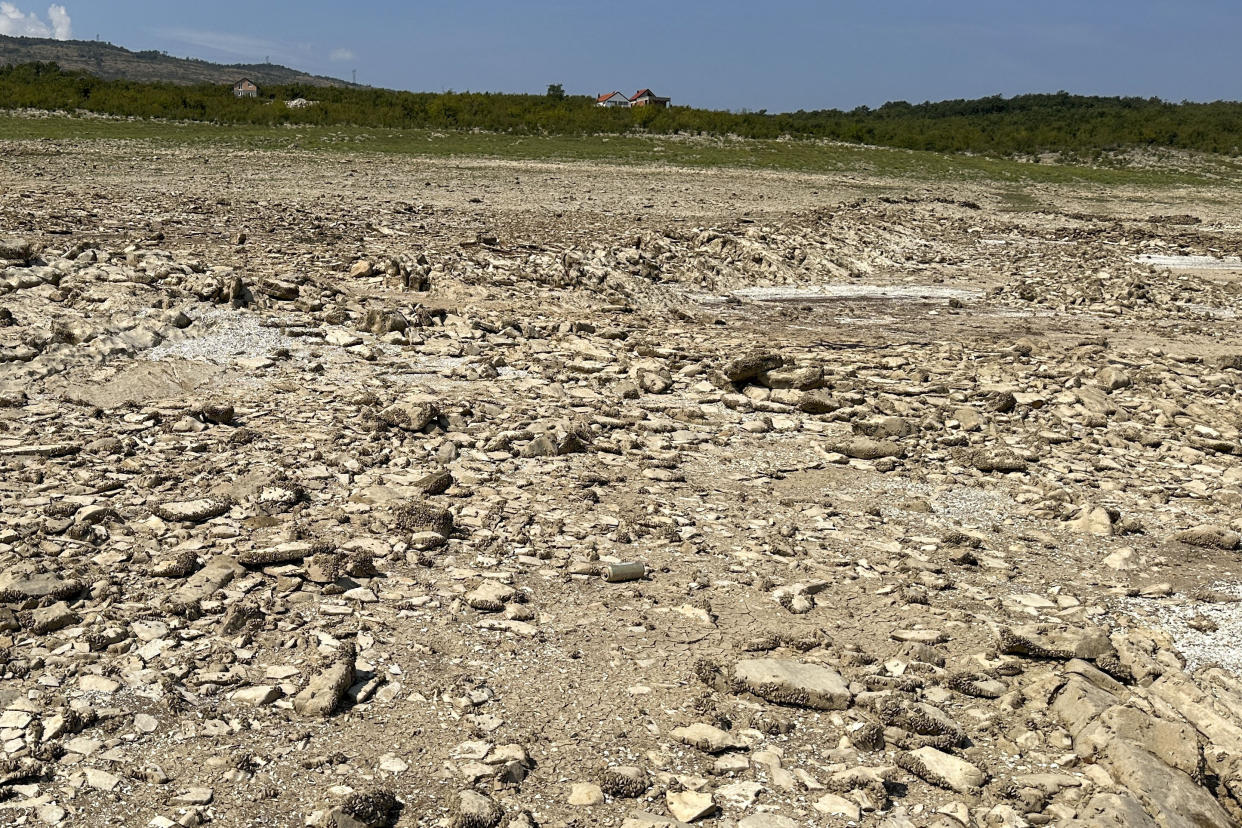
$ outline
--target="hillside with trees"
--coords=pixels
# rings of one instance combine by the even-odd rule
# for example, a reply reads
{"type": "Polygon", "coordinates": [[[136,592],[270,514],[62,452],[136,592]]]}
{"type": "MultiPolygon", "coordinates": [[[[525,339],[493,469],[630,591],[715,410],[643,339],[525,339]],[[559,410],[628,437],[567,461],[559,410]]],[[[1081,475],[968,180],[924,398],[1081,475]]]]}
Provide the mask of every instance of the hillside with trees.
{"type": "Polygon", "coordinates": [[[668,108],[608,109],[595,106],[592,97],[565,95],[557,83],[544,95],[485,93],[415,93],[363,87],[319,87],[308,83],[261,85],[258,98],[236,98],[224,83],[190,85],[108,80],[47,63],[0,67],[0,108],[34,108],[229,124],[355,126],[403,129],[474,129],[513,134],[584,135],[633,133],[732,136],[767,139],[816,139],[945,152],[964,152],[1008,156],[1055,152],[1079,156],[1136,148],[1164,148],[1235,155],[1242,154],[1242,102],[1172,103],[1157,99],[1075,96],[1064,92],[915,104],[896,101],[874,109],[800,111],[780,114],[716,111],[681,106],[668,108]],[[288,107],[285,102],[301,98],[316,102],[308,107],[288,107]]]}
{"type": "Polygon", "coordinates": [[[0,36],[0,66],[33,63],[55,63],[67,71],[81,71],[106,80],[123,80],[191,85],[232,83],[242,77],[248,77],[260,84],[302,84],[314,86],[352,85],[338,79],[312,75],[277,64],[244,64],[226,65],[193,59],[172,57],[159,51],[133,51],[105,42],[0,36]]]}

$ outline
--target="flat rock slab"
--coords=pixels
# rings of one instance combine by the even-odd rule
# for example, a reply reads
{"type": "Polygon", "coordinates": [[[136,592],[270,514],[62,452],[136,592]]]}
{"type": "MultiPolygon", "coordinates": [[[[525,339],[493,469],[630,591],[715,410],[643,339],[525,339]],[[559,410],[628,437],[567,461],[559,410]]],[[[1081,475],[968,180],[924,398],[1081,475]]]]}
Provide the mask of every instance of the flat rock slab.
{"type": "Polygon", "coordinates": [[[703,723],[697,723],[686,727],[680,727],[673,730],[670,735],[679,742],[710,754],[718,753],[744,746],[732,734],[710,725],[703,723]]]}
{"type": "Polygon", "coordinates": [[[71,372],[50,385],[76,401],[108,410],[117,409],[129,404],[142,404],[151,400],[180,398],[198,387],[213,381],[225,386],[228,382],[221,378],[226,369],[208,363],[186,360],[169,360],[157,362],[141,361],[125,367],[101,383],[87,368],[71,372]]]}
{"type": "Polygon", "coordinates": [[[121,778],[108,772],[99,769],[89,768],[85,772],[85,779],[88,786],[101,791],[107,792],[115,790],[121,782],[121,778]]]}
{"type": "Polygon", "coordinates": [[[943,632],[936,630],[901,629],[891,632],[890,637],[897,641],[929,645],[935,645],[947,641],[947,637],[943,632]]]}
{"type": "Polygon", "coordinates": [[[233,558],[223,555],[217,555],[209,560],[204,567],[190,577],[184,585],[174,593],[173,600],[181,604],[191,604],[209,597],[245,572],[242,566],[233,558]]]}
{"type": "Polygon", "coordinates": [[[154,507],[153,512],[163,520],[173,522],[183,522],[196,523],[220,516],[229,511],[231,506],[226,500],[211,498],[203,498],[194,500],[165,502],[154,507]]]}
{"type": "Polygon", "coordinates": [[[81,446],[69,443],[50,443],[48,444],[34,444],[11,446],[0,449],[0,456],[8,457],[27,456],[50,458],[56,458],[74,455],[81,451],[81,446]]]}
{"type": "Polygon", "coordinates": [[[236,690],[231,696],[232,700],[241,704],[257,707],[271,704],[283,696],[281,689],[270,685],[257,685],[236,690]]]}
{"type": "Polygon", "coordinates": [[[986,782],[987,776],[981,769],[967,761],[931,747],[924,747],[901,755],[898,760],[900,766],[931,784],[961,793],[967,793],[978,789],[986,782]]]}
{"type": "Polygon", "coordinates": [[[716,806],[712,794],[692,791],[666,793],[666,803],[670,812],[674,817],[683,822],[692,822],[710,815],[716,811],[716,806]]]}
{"type": "Polygon", "coordinates": [[[852,437],[847,439],[830,442],[827,447],[830,451],[834,451],[853,459],[872,460],[884,458],[899,458],[904,456],[905,452],[904,448],[897,443],[890,440],[876,440],[864,437],[852,437]]]}
{"type": "Polygon", "coordinates": [[[355,678],[354,655],[352,648],[342,650],[336,661],[310,680],[307,686],[294,697],[293,704],[296,711],[301,715],[312,718],[327,718],[338,707],[355,678]]]}
{"type": "Polygon", "coordinates": [[[0,602],[11,603],[32,600],[65,600],[77,596],[84,588],[83,583],[76,579],[65,579],[53,574],[37,574],[26,577],[0,578],[0,602]]]}
{"type": "Polygon", "coordinates": [[[857,821],[861,815],[861,809],[858,804],[839,795],[828,793],[819,798],[814,804],[815,810],[825,815],[842,817],[848,820],[857,821]]]}
{"type": "Polygon", "coordinates": [[[842,676],[830,667],[788,659],[753,659],[737,662],[733,676],[751,693],[774,703],[823,710],[841,710],[849,707],[853,696],[842,676]]]}

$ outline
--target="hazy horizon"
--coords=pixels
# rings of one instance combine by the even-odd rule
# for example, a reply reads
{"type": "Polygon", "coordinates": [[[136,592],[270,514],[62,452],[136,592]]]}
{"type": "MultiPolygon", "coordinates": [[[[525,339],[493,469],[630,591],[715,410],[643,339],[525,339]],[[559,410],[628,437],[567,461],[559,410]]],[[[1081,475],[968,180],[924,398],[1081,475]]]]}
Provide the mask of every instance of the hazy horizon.
{"type": "Polygon", "coordinates": [[[911,0],[883,4],[842,3],[832,8],[806,0],[776,0],[763,8],[733,0],[715,3],[687,0],[672,7],[648,0],[590,8],[558,0],[533,0],[520,8],[494,0],[464,0],[449,7],[389,2],[356,3],[343,15],[337,6],[320,2],[251,4],[228,0],[201,7],[172,6],[148,0],[114,0],[106,5],[71,1],[46,7],[0,2],[0,34],[106,41],[137,51],[151,49],[221,63],[279,63],[310,73],[330,76],[393,89],[542,93],[550,83],[561,83],[568,93],[590,95],[649,87],[677,103],[716,109],[785,111],[874,106],[899,99],[912,102],[1049,92],[1205,101],[1238,99],[1239,60],[1230,42],[1242,21],[1242,8],[1217,0],[1190,0],[1175,8],[1155,3],[1098,2],[1088,7],[1059,0],[1034,8],[966,0],[946,9],[911,0]]]}

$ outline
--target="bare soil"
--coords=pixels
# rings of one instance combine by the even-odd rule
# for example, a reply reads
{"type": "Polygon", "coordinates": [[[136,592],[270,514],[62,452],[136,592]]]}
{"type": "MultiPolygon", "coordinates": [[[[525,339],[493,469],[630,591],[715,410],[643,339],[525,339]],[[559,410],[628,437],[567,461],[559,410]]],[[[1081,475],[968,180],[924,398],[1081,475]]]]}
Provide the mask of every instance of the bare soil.
{"type": "Polygon", "coordinates": [[[679,817],[714,826],[848,825],[933,825],[1232,825],[1242,814],[1242,685],[1237,672],[1240,487],[1238,281],[1214,263],[1242,250],[1230,193],[1029,187],[1031,209],[1013,210],[1009,184],[935,188],[871,176],[198,150],[137,142],[0,146],[0,234],[29,240],[0,273],[0,468],[1,787],[0,824],[131,825],[649,825],[679,817]],[[777,658],[839,674],[848,701],[824,710],[804,691],[745,683],[735,664],[777,658]],[[636,767],[644,783],[633,799],[596,787],[616,766],[636,767]],[[1204,269],[1152,267],[1138,256],[1211,256],[1204,269]],[[641,562],[643,578],[609,583],[608,565],[641,562]],[[975,771],[948,776],[926,766],[927,751],[975,771]],[[351,793],[396,797],[377,817],[351,793]],[[461,803],[464,790],[486,795],[496,812],[461,803]],[[706,743],[677,728],[708,728],[706,743]]]}

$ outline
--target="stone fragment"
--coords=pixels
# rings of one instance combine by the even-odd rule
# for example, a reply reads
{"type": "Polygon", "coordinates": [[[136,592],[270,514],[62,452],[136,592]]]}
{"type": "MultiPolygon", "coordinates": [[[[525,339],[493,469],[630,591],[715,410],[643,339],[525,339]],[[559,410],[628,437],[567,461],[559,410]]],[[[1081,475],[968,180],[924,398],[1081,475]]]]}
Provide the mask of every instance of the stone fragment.
{"type": "Polygon", "coordinates": [[[840,817],[852,821],[858,821],[861,816],[861,810],[857,803],[835,794],[829,793],[820,797],[814,804],[815,811],[831,817],[840,817]]]}
{"type": "Polygon", "coordinates": [[[175,796],[171,800],[171,804],[179,806],[204,806],[210,804],[214,797],[214,791],[210,788],[191,788],[186,791],[175,796]]]}
{"type": "Polygon", "coordinates": [[[209,598],[245,571],[235,559],[226,555],[216,555],[209,559],[205,565],[195,573],[178,589],[174,592],[171,601],[175,607],[196,607],[204,600],[209,598]]]}
{"type": "Polygon", "coordinates": [[[7,237],[0,237],[0,259],[25,264],[30,262],[38,256],[43,250],[42,245],[33,239],[24,237],[11,236],[7,237]]]}
{"type": "Polygon", "coordinates": [[[450,828],[494,828],[500,824],[504,816],[503,810],[490,798],[474,791],[462,791],[456,795],[451,807],[448,824],[450,828]]]}
{"type": "Polygon", "coordinates": [[[78,596],[84,590],[84,584],[79,580],[72,578],[64,578],[59,575],[50,573],[24,576],[11,572],[0,573],[0,603],[15,603],[28,600],[49,601],[64,601],[78,596]]]}
{"type": "Polygon", "coordinates": [[[1025,471],[1028,465],[1026,460],[1019,456],[1010,449],[1003,447],[978,448],[968,454],[968,463],[979,471],[1008,473],[1025,471]]]}
{"type": "Polygon", "coordinates": [[[409,400],[388,406],[379,412],[379,419],[388,425],[409,432],[420,432],[438,417],[438,411],[435,405],[428,401],[409,400]]]}
{"type": "Polygon", "coordinates": [[[87,768],[85,771],[85,778],[86,784],[90,787],[100,791],[109,792],[116,790],[121,782],[121,777],[98,768],[87,768]]]}
{"type": "Polygon", "coordinates": [[[625,798],[629,799],[641,797],[650,788],[650,781],[646,772],[640,768],[629,766],[616,766],[604,770],[601,775],[600,788],[606,795],[617,798],[625,798]]]}
{"type": "Polygon", "coordinates": [[[712,795],[708,793],[689,791],[666,793],[666,804],[670,813],[676,819],[682,822],[692,823],[715,813],[716,807],[712,795]]]}
{"type": "Polygon", "coordinates": [[[199,523],[222,515],[229,511],[231,504],[226,500],[211,498],[201,498],[196,500],[182,501],[169,501],[156,505],[152,511],[163,520],[173,522],[199,523]]]}
{"type": "Polygon", "coordinates": [[[898,765],[933,785],[953,790],[959,793],[969,793],[978,789],[987,781],[987,775],[976,766],[960,758],[931,747],[923,747],[916,750],[899,754],[896,761],[898,765]]]}
{"type": "Polygon", "coordinates": [[[1097,380],[1101,387],[1108,391],[1113,391],[1128,387],[1132,384],[1132,380],[1128,373],[1121,369],[1114,366],[1106,366],[1097,373],[1097,380]]]}
{"type": "Polygon", "coordinates": [[[464,599],[468,605],[477,610],[489,612],[498,612],[503,611],[507,602],[515,596],[515,591],[512,587],[493,581],[487,581],[465,595],[464,599]]]}
{"type": "Polygon", "coordinates": [[[45,634],[66,628],[80,622],[81,617],[62,601],[51,605],[35,609],[32,614],[32,631],[38,634],[45,634]]]}
{"type": "Polygon", "coordinates": [[[317,544],[301,541],[295,541],[278,544],[274,546],[244,551],[238,555],[237,561],[245,567],[261,567],[300,562],[305,558],[322,550],[317,544]]]}
{"type": "Polygon", "coordinates": [[[411,500],[399,504],[393,511],[394,523],[398,528],[411,533],[432,532],[445,538],[452,536],[455,521],[453,513],[449,510],[421,500],[411,500]]]}
{"type": "Polygon", "coordinates": [[[899,444],[890,440],[878,440],[867,437],[852,437],[842,440],[832,441],[827,444],[827,449],[851,458],[866,460],[877,460],[883,458],[899,458],[905,456],[905,449],[899,444]]]}
{"type": "Polygon", "coordinates": [[[734,670],[734,677],[747,690],[757,696],[779,704],[825,710],[842,710],[849,706],[852,695],[841,674],[826,666],[787,659],[753,659],[738,662],[734,670]]]}
{"type": "Polygon", "coordinates": [[[712,754],[738,748],[744,746],[732,734],[710,725],[702,723],[698,723],[685,727],[675,728],[671,733],[672,738],[687,745],[707,753],[712,754]]]}
{"type": "Polygon", "coordinates": [[[1080,533],[1108,537],[1114,535],[1114,522],[1112,516],[1106,508],[1088,506],[1081,509],[1078,516],[1068,522],[1067,527],[1072,531],[1080,533]]]}
{"type": "Polygon", "coordinates": [[[325,718],[334,712],[344,697],[345,693],[354,682],[354,673],[355,649],[352,643],[344,642],[330,665],[311,679],[306,687],[293,698],[294,709],[301,715],[311,718],[325,718]]]}
{"type": "Polygon", "coordinates": [[[230,697],[233,701],[247,706],[258,707],[271,704],[282,697],[283,693],[279,687],[268,685],[258,685],[247,687],[233,692],[230,697]]]}
{"type": "Polygon", "coordinates": [[[726,363],[722,369],[722,373],[731,383],[742,383],[757,378],[761,373],[775,370],[783,365],[784,361],[780,355],[766,352],[753,352],[738,356],[726,363]]]}
{"type": "Polygon", "coordinates": [[[1242,540],[1242,536],[1238,533],[1220,526],[1208,524],[1198,526],[1175,533],[1172,539],[1177,542],[1196,547],[1231,551],[1237,549],[1242,540]]]}
{"type": "Polygon", "coordinates": [[[602,804],[604,800],[604,795],[600,786],[596,783],[583,782],[573,784],[567,800],[568,804],[575,806],[592,806],[602,804]]]}

